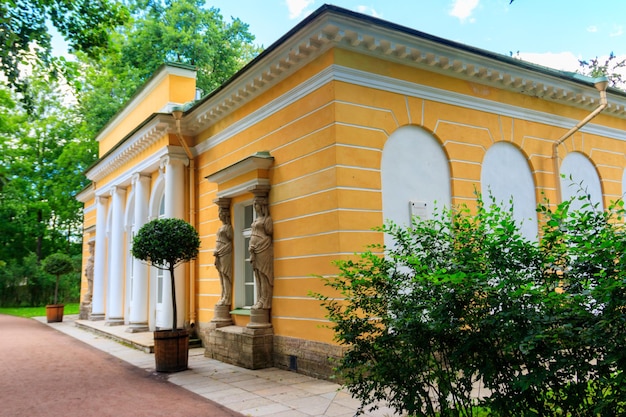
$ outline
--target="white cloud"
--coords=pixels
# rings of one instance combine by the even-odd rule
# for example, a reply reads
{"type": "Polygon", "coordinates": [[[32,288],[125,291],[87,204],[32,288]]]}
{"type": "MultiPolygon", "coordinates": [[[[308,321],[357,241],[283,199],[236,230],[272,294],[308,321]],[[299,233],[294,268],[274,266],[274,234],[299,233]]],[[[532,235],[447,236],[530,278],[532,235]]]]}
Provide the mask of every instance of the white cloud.
{"type": "Polygon", "coordinates": [[[360,5],[356,7],[356,11],[360,13],[369,15],[373,17],[380,18],[382,18],[382,14],[378,13],[374,8],[368,6],[360,5]]]}
{"type": "Polygon", "coordinates": [[[598,27],[594,25],[591,25],[587,27],[587,32],[594,33],[598,32],[598,27]]]}
{"type": "Polygon", "coordinates": [[[458,18],[462,23],[469,19],[471,23],[472,21],[471,16],[474,10],[479,4],[479,0],[454,0],[452,7],[448,15],[458,18]]]}
{"type": "Polygon", "coordinates": [[[619,25],[620,26],[616,25],[613,29],[613,33],[612,31],[609,36],[612,37],[617,37],[623,35],[624,31],[623,30],[623,26],[619,25]]]}
{"type": "Polygon", "coordinates": [[[289,11],[289,19],[298,19],[307,15],[312,11],[306,9],[315,2],[312,0],[284,0],[287,6],[289,11]]]}

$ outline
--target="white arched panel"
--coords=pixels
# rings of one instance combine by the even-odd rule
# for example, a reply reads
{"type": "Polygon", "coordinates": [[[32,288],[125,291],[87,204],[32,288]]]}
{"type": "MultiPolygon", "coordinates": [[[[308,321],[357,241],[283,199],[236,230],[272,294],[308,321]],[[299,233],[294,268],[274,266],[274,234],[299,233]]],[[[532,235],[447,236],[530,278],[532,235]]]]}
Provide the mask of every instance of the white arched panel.
{"type": "MultiPolygon", "coordinates": [[[[601,183],[595,167],[587,157],[581,153],[577,152],[572,152],[565,157],[560,167],[561,179],[561,189],[562,201],[566,201],[573,197],[578,197],[583,193],[590,196],[590,201],[593,206],[597,206],[598,210],[603,210],[601,183]]],[[[572,202],[571,209],[576,210],[581,209],[588,201],[581,201],[576,199],[572,202]]]]}
{"type": "Polygon", "coordinates": [[[148,219],[151,220],[159,217],[160,208],[165,190],[165,183],[163,175],[159,175],[156,181],[150,196],[149,208],[148,219]]]}
{"type": "Polygon", "coordinates": [[[500,142],[490,147],[484,158],[481,171],[481,193],[486,204],[491,204],[491,196],[497,203],[501,204],[506,208],[510,208],[509,201],[513,200],[513,217],[519,225],[522,235],[528,239],[537,240],[538,224],[536,208],[536,194],[534,181],[526,158],[520,150],[510,143],[500,142]]]}
{"type": "Polygon", "coordinates": [[[450,174],[448,160],[439,142],[429,132],[414,126],[406,126],[399,129],[391,135],[387,141],[383,150],[381,168],[383,203],[383,213],[385,220],[390,220],[400,225],[409,225],[412,214],[427,217],[432,215],[435,205],[439,208],[450,207],[451,196],[450,183],[450,174]]]}

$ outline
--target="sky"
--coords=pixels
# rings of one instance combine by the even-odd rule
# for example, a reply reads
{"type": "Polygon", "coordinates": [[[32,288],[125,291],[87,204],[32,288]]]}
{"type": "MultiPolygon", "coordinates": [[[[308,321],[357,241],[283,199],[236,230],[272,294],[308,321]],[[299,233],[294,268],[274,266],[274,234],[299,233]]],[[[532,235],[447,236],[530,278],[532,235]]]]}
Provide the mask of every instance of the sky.
{"type": "Polygon", "coordinates": [[[256,36],[255,43],[268,47],[312,12],[326,3],[379,18],[433,35],[490,51],[507,55],[511,54],[525,60],[558,69],[573,71],[579,68],[578,60],[609,56],[611,52],[626,58],[626,0],[597,0],[591,1],[569,0],[511,0],[207,0],[207,5],[217,7],[227,22],[233,16],[248,24],[250,32],[256,36]]]}

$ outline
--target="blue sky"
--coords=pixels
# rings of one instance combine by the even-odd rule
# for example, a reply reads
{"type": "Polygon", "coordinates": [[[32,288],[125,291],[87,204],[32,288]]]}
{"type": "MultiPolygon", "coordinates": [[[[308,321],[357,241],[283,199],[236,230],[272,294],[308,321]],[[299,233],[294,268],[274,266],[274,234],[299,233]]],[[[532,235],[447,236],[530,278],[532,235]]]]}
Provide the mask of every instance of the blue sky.
{"type": "Polygon", "coordinates": [[[232,15],[249,24],[249,29],[257,38],[256,43],[268,46],[298,23],[310,13],[325,3],[331,4],[386,20],[450,40],[456,41],[502,54],[519,53],[520,58],[559,69],[574,70],[578,68],[578,60],[606,56],[611,52],[626,57],[626,0],[599,0],[589,1],[567,0],[516,0],[511,4],[505,0],[240,0],[207,0],[207,4],[219,8],[225,19],[229,22],[232,15]]]}
{"type": "MultiPolygon", "coordinates": [[[[579,68],[578,59],[602,58],[613,52],[621,58],[626,58],[626,0],[514,0],[513,4],[509,4],[509,0],[207,0],[207,6],[217,7],[227,22],[233,16],[248,24],[250,32],[256,36],[256,43],[268,47],[312,12],[326,3],[373,16],[436,36],[507,55],[511,52],[521,59],[559,69],[574,71],[579,68]]],[[[63,46],[57,36],[54,42],[57,54],[62,53],[63,46]]]]}

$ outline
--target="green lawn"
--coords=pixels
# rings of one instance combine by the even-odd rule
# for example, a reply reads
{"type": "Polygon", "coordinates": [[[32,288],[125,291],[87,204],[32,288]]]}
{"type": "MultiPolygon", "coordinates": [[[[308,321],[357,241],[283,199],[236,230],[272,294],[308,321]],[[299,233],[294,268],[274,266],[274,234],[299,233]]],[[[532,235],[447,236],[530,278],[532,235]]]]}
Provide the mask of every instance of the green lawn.
{"type": "MultiPolygon", "coordinates": [[[[13,308],[0,308],[0,314],[4,314],[23,317],[31,317],[46,316],[46,310],[45,305],[41,307],[35,307],[13,308]]],[[[65,304],[64,311],[64,315],[79,314],[80,304],[78,303],[69,303],[65,304]]]]}

